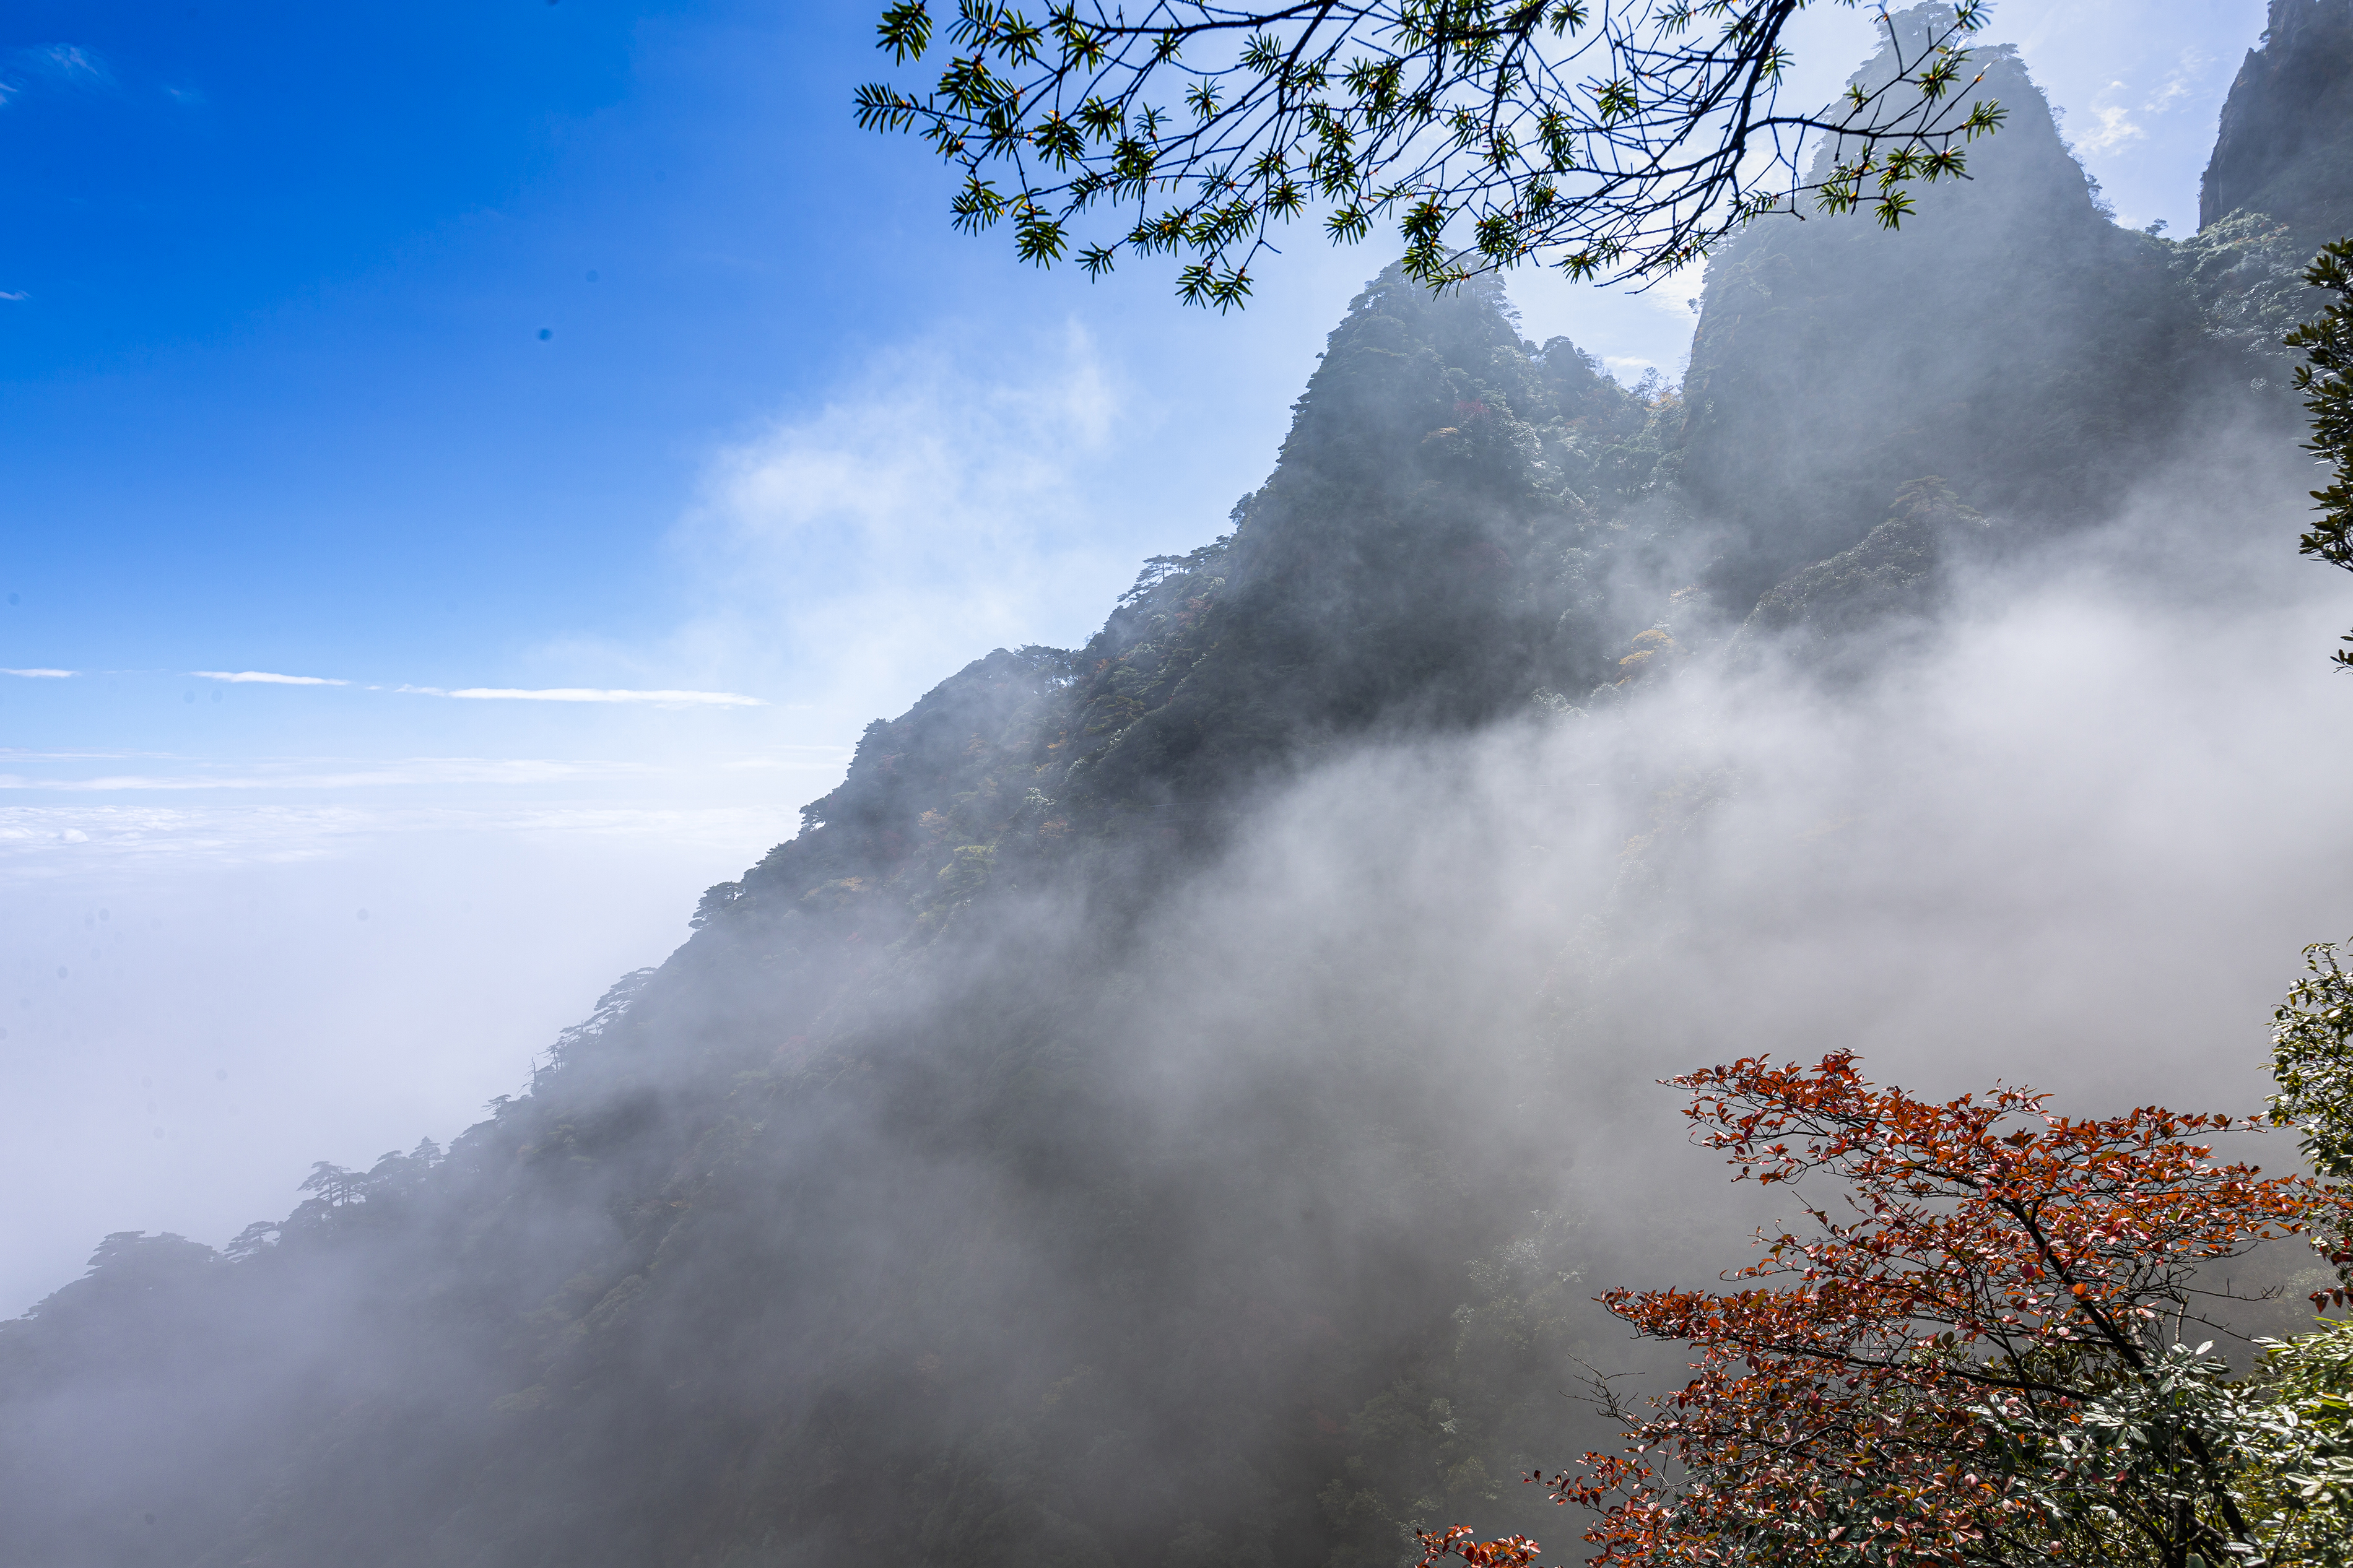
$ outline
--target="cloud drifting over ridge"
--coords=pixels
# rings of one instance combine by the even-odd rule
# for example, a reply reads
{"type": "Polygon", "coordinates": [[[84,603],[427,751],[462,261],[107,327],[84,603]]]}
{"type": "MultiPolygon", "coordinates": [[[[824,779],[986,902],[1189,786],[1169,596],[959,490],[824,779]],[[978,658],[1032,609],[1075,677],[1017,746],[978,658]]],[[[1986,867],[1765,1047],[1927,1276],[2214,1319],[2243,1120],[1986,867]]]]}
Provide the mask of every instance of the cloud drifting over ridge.
{"type": "Polygon", "coordinates": [[[886,354],[824,405],[796,410],[712,453],[696,501],[679,521],[673,542],[689,569],[709,585],[703,611],[676,631],[663,661],[793,691],[797,737],[839,739],[881,713],[900,711],[934,683],[995,647],[1083,640],[1145,553],[1193,544],[1215,533],[1234,492],[1184,479],[1139,493],[1132,476],[1170,414],[1151,392],[1122,384],[1085,331],[1040,325],[1015,353],[947,339],[886,354]]]}

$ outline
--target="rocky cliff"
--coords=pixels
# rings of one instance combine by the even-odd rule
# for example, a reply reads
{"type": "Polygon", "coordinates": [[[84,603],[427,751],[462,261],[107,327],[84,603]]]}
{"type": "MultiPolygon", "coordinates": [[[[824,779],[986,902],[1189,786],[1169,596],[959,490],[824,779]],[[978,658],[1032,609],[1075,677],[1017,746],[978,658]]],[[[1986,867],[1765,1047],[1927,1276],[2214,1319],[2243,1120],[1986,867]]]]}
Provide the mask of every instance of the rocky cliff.
{"type": "MultiPolygon", "coordinates": [[[[2107,519],[2192,431],[2290,417],[2250,367],[2284,292],[2284,227],[2347,216],[2331,160],[2343,0],[2284,0],[2232,99],[2209,197],[2293,218],[2223,217],[2183,247],[2113,225],[2015,57],[1987,61],[2010,124],[1899,234],[1825,217],[1759,225],[1715,258],[1684,393],[1630,394],[1563,338],[1534,344],[1492,283],[1432,299],[1385,273],[1353,301],[1303,396],[1276,468],[1209,544],[1152,561],[1084,648],[996,650],[863,735],[841,786],[805,808],[803,831],[703,899],[680,952],[617,988],[519,1095],[453,1142],[315,1177],[303,1205],[219,1252],[175,1237],[110,1237],[90,1273],[0,1331],[0,1562],[47,1564],[765,1564],[874,1555],[957,1564],[1378,1563],[1395,1559],[1405,1524],[1463,1508],[1525,1528],[1504,1473],[1574,1451],[1585,1436],[1557,1396],[1567,1359],[1594,1330],[1586,1279],[1672,1256],[1679,1216],[1579,1163],[1575,1137],[1613,1077],[1655,1077],[1635,1044],[1592,1045],[1548,981],[1607,946],[1570,900],[1509,905],[1436,866],[1401,897],[1372,854],[1300,861],[1265,812],[1308,812],[1344,847],[1365,747],[1412,736],[1430,756],[1630,700],[1712,647],[1793,649],[1816,668],[1875,628],[1934,621],[1957,553],[2027,547],[2107,519]],[[1610,1203],[1642,1212],[1639,1239],[1591,1219],[1610,1203]]],[[[1656,793],[1669,816],[1720,784],[1671,778],[1656,793]]],[[[1599,755],[1561,795],[1644,762],[1599,755]]],[[[1445,842],[1442,793],[1410,829],[1445,842]]]]}
{"type": "Polygon", "coordinates": [[[2353,5],[2347,0],[2273,0],[2262,45],[2247,53],[2221,113],[2216,146],[2200,184],[2200,227],[2217,224],[2237,213],[2261,213],[2290,226],[2306,250],[2341,235],[2353,206],[2353,5]]]}

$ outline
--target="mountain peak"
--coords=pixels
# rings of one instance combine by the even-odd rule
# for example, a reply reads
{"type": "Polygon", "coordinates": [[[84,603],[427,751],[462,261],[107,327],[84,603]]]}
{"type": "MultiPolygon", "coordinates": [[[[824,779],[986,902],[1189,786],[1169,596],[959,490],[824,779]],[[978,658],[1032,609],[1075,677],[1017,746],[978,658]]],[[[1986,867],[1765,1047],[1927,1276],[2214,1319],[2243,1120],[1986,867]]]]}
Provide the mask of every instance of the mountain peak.
{"type": "Polygon", "coordinates": [[[2262,46],[2248,52],[2221,111],[2217,143],[2201,182],[2200,217],[2201,228],[2241,210],[2270,214],[2315,244],[2353,227],[2353,0],[2273,0],[2262,46]]]}

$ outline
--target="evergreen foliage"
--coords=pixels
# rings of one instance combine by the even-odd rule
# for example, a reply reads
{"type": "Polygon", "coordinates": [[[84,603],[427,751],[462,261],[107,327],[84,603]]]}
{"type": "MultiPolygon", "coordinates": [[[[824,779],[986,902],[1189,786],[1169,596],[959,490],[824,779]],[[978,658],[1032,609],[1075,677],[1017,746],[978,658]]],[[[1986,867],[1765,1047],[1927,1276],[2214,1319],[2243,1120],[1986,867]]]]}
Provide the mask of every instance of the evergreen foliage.
{"type": "MultiPolygon", "coordinates": [[[[1355,299],[1302,397],[1275,468],[1208,544],[1153,557],[1084,647],[996,649],[864,732],[840,785],[805,807],[800,833],[701,899],[677,953],[623,980],[475,1127],[359,1171],[317,1166],[292,1212],[215,1251],[176,1237],[111,1236],[86,1275],[0,1330],[0,1561],[88,1565],[764,1565],[881,1552],[945,1563],[1392,1564],[1458,1511],[1535,1529],[1541,1500],[1509,1477],[1603,1431],[1561,1394],[1608,1328],[1593,1289],[1689,1249],[1638,1179],[1516,1158],[1591,1115],[1594,1078],[1651,1072],[1570,1037],[1558,997],[1483,996],[1442,1017],[1415,985],[1430,914],[1402,909],[1376,949],[1287,962],[1203,924],[1187,899],[1197,872],[1270,876],[1235,835],[1262,791],[1363,742],[1513,722],[1574,727],[1595,703],[1636,702],[1738,636],[1835,648],[1935,616],[1957,554],[2101,521],[2131,475],[2218,406],[2292,445],[2282,399],[2248,387],[2283,303],[2277,224],[2256,213],[2195,253],[2108,224],[2015,61],[1993,59],[2012,119],[1971,184],[1924,193],[1899,254],[1865,213],[1751,232],[1719,256],[1685,384],[1620,385],[1566,338],[1532,343],[1491,279],[1433,292],[1393,268],[1355,299]],[[1470,1037],[1512,1065],[1510,1097],[1452,1071],[1440,1044],[1470,1037]],[[1638,1235],[1595,1220],[1613,1205],[1646,1215],[1638,1235]],[[1866,388],[1854,363],[1897,367],[1866,388]]],[[[1654,829],[1628,845],[1617,896],[1634,908],[1734,780],[1659,768],[1654,829]]]]}
{"type": "MultiPolygon", "coordinates": [[[[1981,96],[1967,40],[1985,21],[1982,0],[1917,5],[1885,27],[1894,68],[1819,110],[1790,110],[1780,101],[1790,22],[1810,0],[1721,0],[1702,6],[1626,0],[1335,0],[1314,8],[1251,12],[1187,0],[1158,0],[1138,15],[1092,0],[1071,0],[1035,20],[1001,0],[959,0],[946,67],[929,91],[871,83],[856,94],[861,127],[916,134],[962,178],[950,209],[959,230],[1010,225],[1020,258],[1049,267],[1072,250],[1092,276],[1112,269],[1120,252],[1187,257],[1177,285],[1185,301],[1229,309],[1248,299],[1251,267],[1278,226],[1320,212],[1332,238],[1361,240],[1378,218],[1397,221],[1407,278],[1433,289],[1533,258],[1558,264],[1573,277],[1662,277],[1760,213],[1867,208],[1890,229],[1912,211],[1912,187],[1965,174],[1968,143],[2000,126],[2003,108],[1981,96]],[[1086,220],[1132,211],[1084,244],[1086,220]],[[1835,154],[1807,170],[1807,149],[1826,141],[1835,154]]],[[[932,51],[936,26],[927,0],[898,0],[881,14],[878,46],[902,66],[932,51]]]]}
{"type": "MultiPolygon", "coordinates": [[[[2298,542],[2301,553],[2347,570],[2353,570],[2353,239],[2341,239],[2326,246],[2304,277],[2310,285],[2333,291],[2338,298],[2316,319],[2296,328],[2283,340],[2286,347],[2304,351],[2305,362],[2295,369],[2295,385],[2305,396],[2313,435],[2307,446],[2331,471],[2329,485],[2311,493],[2323,515],[2298,542]]],[[[2353,650],[2340,650],[2333,656],[2341,668],[2353,668],[2353,650]]]]}
{"type": "Polygon", "coordinates": [[[2353,1322],[2339,1321],[2289,1342],[2271,1342],[2237,1416],[2237,1455],[2249,1514],[2258,1522],[2265,1561],[2290,1568],[2346,1568],[2353,1560],[2353,1322]]]}
{"type": "Polygon", "coordinates": [[[1960,502],[1942,479],[1929,475],[1899,489],[1891,515],[1854,546],[1791,574],[1760,596],[1734,642],[1742,652],[1769,647],[1794,659],[1827,668],[1841,662],[1867,665],[1883,657],[1883,634],[1929,622],[1943,606],[1949,589],[1949,560],[1982,542],[1989,526],[1980,513],[1960,502]]]}
{"type": "Polygon", "coordinates": [[[2341,965],[2337,943],[2313,943],[2305,950],[2306,973],[2275,1012],[2273,1071],[2277,1089],[2270,1104],[2274,1124],[2298,1128],[2304,1133],[2300,1150],[2318,1172],[2339,1180],[2353,1180],[2353,975],[2341,965]]]}

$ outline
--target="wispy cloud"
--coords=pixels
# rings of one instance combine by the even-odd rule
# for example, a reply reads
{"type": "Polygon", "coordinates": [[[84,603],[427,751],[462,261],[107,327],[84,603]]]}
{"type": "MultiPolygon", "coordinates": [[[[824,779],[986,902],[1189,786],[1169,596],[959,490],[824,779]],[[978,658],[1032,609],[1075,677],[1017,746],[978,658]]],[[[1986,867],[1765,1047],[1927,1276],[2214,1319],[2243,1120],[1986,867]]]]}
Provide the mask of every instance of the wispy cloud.
{"type": "Polygon", "coordinates": [[[2170,73],[2160,89],[2142,108],[2153,113],[2168,112],[2176,103],[2189,99],[2200,90],[2203,84],[2200,79],[2206,62],[2193,51],[2185,52],[2183,66],[2170,73]]]}
{"type": "Polygon", "coordinates": [[[453,784],[537,785],[641,776],[657,772],[646,764],[622,762],[457,757],[401,759],[380,762],[349,762],[329,759],[233,765],[214,770],[113,774],[78,778],[0,773],[0,791],[36,791],[81,794],[134,791],[335,791],[357,788],[453,784]]]}
{"type": "Polygon", "coordinates": [[[1658,279],[1642,291],[1640,297],[1653,308],[1679,317],[1694,314],[1698,310],[1704,288],[1705,276],[1704,264],[1685,266],[1658,279]]]}
{"type": "Polygon", "coordinates": [[[344,686],[350,682],[338,679],[249,670],[236,672],[210,670],[196,670],[188,673],[197,677],[230,683],[259,683],[301,686],[344,686]]]}
{"type": "Polygon", "coordinates": [[[936,352],[906,353],[875,384],[810,418],[779,424],[768,435],[723,455],[708,482],[709,508],[744,544],[774,546],[824,532],[870,552],[912,546],[927,553],[936,548],[944,517],[956,520],[955,535],[978,549],[1021,537],[1039,503],[1059,500],[1071,484],[1071,458],[1103,445],[1120,408],[1090,340],[1072,327],[1053,359],[1027,376],[976,379],[936,352]]]}
{"type": "MultiPolygon", "coordinates": [[[[401,693],[473,700],[521,700],[581,703],[635,704],[670,708],[744,708],[770,706],[765,700],[738,692],[670,689],[554,688],[540,689],[471,687],[458,689],[401,683],[387,689],[401,693]]],[[[348,687],[354,683],[343,679],[256,670],[194,670],[185,672],[192,677],[235,684],[253,683],[301,687],[348,687]]],[[[79,675],[79,671],[49,668],[0,668],[0,674],[28,679],[65,679],[79,675]]],[[[388,688],[370,685],[364,689],[383,690],[388,688]]]]}
{"type": "MultiPolygon", "coordinates": [[[[30,298],[28,292],[21,290],[0,290],[0,300],[16,301],[24,301],[30,298]]],[[[0,102],[5,102],[5,89],[0,87],[0,102]]]]}
{"type": "MultiPolygon", "coordinates": [[[[2109,152],[2128,141],[2144,138],[2146,132],[2130,119],[2130,110],[2121,105],[2110,103],[2094,105],[2092,113],[2098,122],[2098,128],[2079,139],[2077,144],[2080,150],[2091,153],[2109,152]]],[[[2110,90],[2123,90],[2126,84],[2120,81],[2110,83],[2110,90]]]]}
{"type": "Polygon", "coordinates": [[[99,57],[79,47],[66,44],[55,44],[24,51],[20,57],[37,68],[59,79],[96,86],[111,85],[111,76],[99,57]]]}
{"type": "MultiPolygon", "coordinates": [[[[1125,585],[1138,556],[1171,544],[1158,526],[1136,542],[1141,519],[1160,524],[1166,497],[1140,494],[1110,459],[1157,416],[1117,384],[1089,336],[1075,327],[1039,327],[1009,371],[1004,356],[951,339],[891,353],[829,404],[785,419],[712,457],[698,505],[680,522],[679,544],[710,584],[702,615],[680,631],[666,658],[675,668],[759,672],[763,686],[788,689],[817,716],[805,734],[852,732],[875,713],[896,712],[942,676],[996,647],[1082,638],[1093,628],[1086,611],[1125,585]]],[[[1218,531],[1223,497],[1172,525],[1186,544],[1218,531]]]]}
{"type": "MultiPolygon", "coordinates": [[[[559,702],[640,704],[671,708],[767,706],[761,699],[739,693],[704,690],[579,688],[527,689],[473,687],[455,689],[401,683],[390,689],[400,693],[475,700],[528,700],[559,702]]],[[[352,683],[343,679],[251,670],[240,671],[200,670],[188,672],[193,676],[230,683],[252,683],[314,687],[343,687],[352,683]]],[[[63,671],[16,671],[21,674],[67,674],[63,671]]]]}
{"type": "Polygon", "coordinates": [[[763,700],[738,693],[693,690],[572,688],[544,689],[512,689],[473,688],[448,689],[403,684],[394,689],[404,693],[476,700],[526,700],[595,703],[636,703],[669,707],[766,707],[763,700]]]}
{"type": "Polygon", "coordinates": [[[390,805],[353,797],[300,802],[218,795],[141,801],[98,795],[39,805],[0,803],[0,867],[19,882],[89,879],[99,869],[138,872],[346,858],[395,845],[472,841],[469,860],[513,855],[517,841],[595,838],[719,850],[724,863],[792,833],[795,813],[772,803],[742,804],[688,801],[586,803],[543,799],[526,795],[466,801],[409,798],[390,805]]]}
{"type": "Polygon", "coordinates": [[[60,43],[17,48],[0,58],[0,107],[34,81],[89,90],[112,89],[115,80],[101,58],[92,52],[73,45],[60,43]]]}
{"type": "MultiPolygon", "coordinates": [[[[594,800],[597,809],[670,809],[686,805],[737,804],[743,785],[712,785],[724,777],[753,783],[763,797],[782,775],[837,775],[848,756],[846,747],[785,744],[745,755],[673,760],[453,756],[218,758],[155,753],[1,752],[0,800],[46,795],[73,798],[151,795],[214,796],[381,797],[364,809],[442,809],[453,800],[531,799],[568,808],[594,800]]],[[[45,808],[0,805],[0,837],[11,811],[45,808]]]]}

